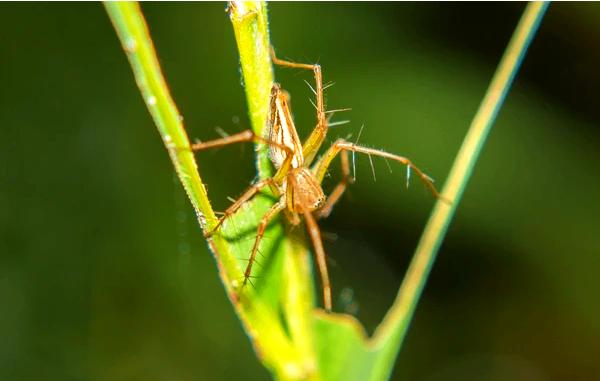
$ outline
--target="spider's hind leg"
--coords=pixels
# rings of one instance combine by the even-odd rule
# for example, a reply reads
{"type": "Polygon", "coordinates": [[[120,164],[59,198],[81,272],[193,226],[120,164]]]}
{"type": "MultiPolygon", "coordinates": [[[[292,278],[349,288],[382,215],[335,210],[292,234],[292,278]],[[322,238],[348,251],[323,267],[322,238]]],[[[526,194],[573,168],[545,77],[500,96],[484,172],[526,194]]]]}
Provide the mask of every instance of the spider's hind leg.
{"type": "Polygon", "coordinates": [[[348,155],[348,151],[341,151],[340,154],[342,174],[343,176],[342,180],[338,183],[334,189],[327,198],[325,204],[317,211],[316,215],[319,219],[328,217],[336,203],[337,203],[344,193],[348,185],[354,182],[354,178],[350,173],[350,169],[348,155]]]}
{"type": "Polygon", "coordinates": [[[267,178],[269,179],[262,180],[254,184],[247,189],[231,206],[227,208],[223,214],[219,219],[215,225],[209,231],[205,232],[205,237],[211,237],[224,222],[228,218],[238,211],[245,203],[249,201],[262,189],[268,186],[273,184],[273,178],[267,178]]]}
{"type": "Polygon", "coordinates": [[[244,275],[244,285],[248,282],[251,277],[252,267],[255,261],[258,251],[260,243],[264,235],[266,229],[270,221],[280,212],[285,209],[286,205],[284,196],[267,211],[262,218],[257,228],[256,238],[253,246],[251,254],[248,260],[248,264],[245,270],[244,275]]]}
{"type": "Polygon", "coordinates": [[[317,125],[310,135],[304,143],[302,148],[305,161],[309,164],[314,158],[325,139],[328,129],[328,123],[324,105],[323,84],[321,68],[320,64],[308,64],[298,63],[280,59],[276,56],[273,48],[271,48],[271,57],[274,64],[285,67],[312,70],[314,73],[316,87],[310,89],[316,94],[316,99],[317,125]]]}
{"type": "Polygon", "coordinates": [[[323,295],[323,305],[326,312],[331,312],[332,308],[332,303],[331,288],[327,265],[326,255],[323,246],[320,229],[315,219],[310,211],[303,207],[302,215],[303,214],[307,230],[313,245],[315,258],[321,280],[321,283],[323,295]]]}

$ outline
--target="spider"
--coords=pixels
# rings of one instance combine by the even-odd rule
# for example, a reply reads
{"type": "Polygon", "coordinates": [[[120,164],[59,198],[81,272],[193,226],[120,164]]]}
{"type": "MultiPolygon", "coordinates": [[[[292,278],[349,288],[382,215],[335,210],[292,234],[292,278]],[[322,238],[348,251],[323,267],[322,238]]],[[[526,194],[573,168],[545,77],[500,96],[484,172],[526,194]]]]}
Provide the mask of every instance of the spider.
{"type": "Polygon", "coordinates": [[[440,195],[429,178],[407,158],[382,151],[357,145],[344,139],[337,139],[317,161],[314,160],[326,137],[329,126],[329,115],[338,110],[325,111],[323,95],[324,90],[320,65],[298,63],[279,59],[271,48],[272,60],[274,64],[284,67],[310,70],[314,73],[316,88],[312,89],[316,96],[317,124],[304,143],[300,141],[293,121],[288,101],[288,96],[278,83],[273,83],[270,95],[270,105],[265,137],[257,136],[250,130],[245,131],[218,139],[191,145],[193,152],[243,142],[262,142],[269,145],[269,157],[277,172],[272,177],[260,180],[249,187],[223,214],[213,228],[204,235],[208,238],[216,233],[225,220],[235,213],[263,189],[269,187],[278,200],[263,216],[257,226],[256,237],[244,274],[244,286],[249,279],[261,240],[268,225],[282,211],[293,226],[299,225],[304,217],[305,224],[313,245],[322,288],[324,309],[329,313],[332,308],[331,287],[326,262],[325,253],[317,220],[328,216],[343,194],[347,186],[355,180],[350,173],[349,152],[376,156],[396,161],[407,166],[408,175],[413,170],[436,197],[440,195]],[[342,178],[327,198],[321,184],[331,163],[338,154],[341,160],[342,178]]]}

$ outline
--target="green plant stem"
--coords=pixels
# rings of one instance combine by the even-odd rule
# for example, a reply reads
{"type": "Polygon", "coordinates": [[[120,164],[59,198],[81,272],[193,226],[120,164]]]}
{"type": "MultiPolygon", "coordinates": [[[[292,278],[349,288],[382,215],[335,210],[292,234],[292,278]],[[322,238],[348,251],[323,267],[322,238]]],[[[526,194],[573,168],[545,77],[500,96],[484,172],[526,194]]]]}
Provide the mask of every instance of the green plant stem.
{"type": "Polygon", "coordinates": [[[398,341],[398,350],[406,333],[437,253],[466,186],[483,145],[529,46],[549,3],[531,2],[527,6],[502,58],[487,91],[473,120],[451,170],[441,195],[450,203],[438,200],[423,233],[400,289],[394,304],[375,333],[374,342],[389,340],[392,336],[398,341]]]}
{"type": "MultiPolygon", "coordinates": [[[[259,137],[264,135],[270,103],[270,93],[274,80],[273,70],[270,53],[271,45],[269,36],[267,10],[266,2],[258,1],[232,1],[229,6],[230,17],[236,39],[252,129],[259,137]]],[[[314,352],[314,343],[311,312],[314,307],[314,302],[309,254],[305,241],[297,238],[290,239],[289,233],[282,244],[283,250],[277,255],[284,255],[284,262],[282,274],[284,278],[281,303],[283,318],[286,322],[292,342],[302,359],[302,365],[305,369],[303,377],[307,379],[320,379],[314,352]]],[[[272,176],[272,165],[268,156],[268,145],[258,143],[257,156],[257,168],[260,179],[272,176]]]]}
{"type": "Polygon", "coordinates": [[[104,3],[120,39],[131,65],[139,88],[148,109],[170,154],[172,162],[187,193],[194,206],[200,225],[203,229],[214,224],[216,219],[207,195],[206,190],[201,180],[193,154],[189,148],[189,140],[182,123],[182,119],[169,91],[161,71],[148,31],[146,24],[137,3],[133,2],[104,3]],[[181,149],[171,149],[177,146],[181,149]]]}
{"type": "MultiPolygon", "coordinates": [[[[259,136],[263,136],[269,110],[269,100],[270,92],[274,79],[272,64],[270,54],[270,42],[268,28],[267,6],[266,2],[256,1],[231,1],[230,6],[230,16],[236,39],[240,59],[240,63],[249,112],[250,121],[254,132],[259,136]]],[[[270,177],[272,169],[267,153],[268,146],[260,143],[257,158],[257,166],[259,177],[264,178],[270,177]]]]}

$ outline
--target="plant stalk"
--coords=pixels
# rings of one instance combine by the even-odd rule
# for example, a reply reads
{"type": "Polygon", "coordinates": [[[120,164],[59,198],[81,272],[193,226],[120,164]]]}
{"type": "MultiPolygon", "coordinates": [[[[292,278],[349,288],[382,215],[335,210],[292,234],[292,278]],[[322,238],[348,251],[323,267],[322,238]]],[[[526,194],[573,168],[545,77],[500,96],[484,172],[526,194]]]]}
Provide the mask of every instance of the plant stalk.
{"type": "Polygon", "coordinates": [[[395,301],[385,318],[374,334],[373,341],[377,343],[392,339],[398,341],[396,353],[400,347],[408,329],[437,253],[452,219],[485,141],[536,32],[549,3],[545,2],[529,2],[516,28],[469,129],[453,165],[441,194],[442,198],[437,201],[419,242],[395,301]]]}

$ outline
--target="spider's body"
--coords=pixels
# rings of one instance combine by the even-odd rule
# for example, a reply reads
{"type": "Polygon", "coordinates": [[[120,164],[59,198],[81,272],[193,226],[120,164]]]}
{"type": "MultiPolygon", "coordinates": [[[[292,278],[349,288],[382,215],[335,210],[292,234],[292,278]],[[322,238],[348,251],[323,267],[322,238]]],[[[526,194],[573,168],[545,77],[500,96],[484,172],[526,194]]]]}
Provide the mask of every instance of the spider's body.
{"type": "Polygon", "coordinates": [[[271,110],[267,126],[268,141],[278,144],[269,146],[269,158],[278,171],[274,178],[274,185],[277,189],[276,194],[280,195],[285,206],[287,214],[292,216],[289,221],[297,225],[300,221],[297,214],[307,210],[311,212],[319,208],[327,200],[320,184],[305,163],[302,150],[302,145],[295,128],[287,100],[288,96],[278,84],[274,84],[271,91],[271,110]]]}
{"type": "Polygon", "coordinates": [[[272,59],[275,64],[293,68],[308,69],[314,71],[316,86],[314,92],[316,96],[317,124],[303,145],[296,131],[289,106],[287,93],[277,84],[273,84],[270,97],[270,107],[265,137],[259,137],[249,130],[217,140],[192,145],[192,150],[202,150],[238,142],[259,141],[268,144],[269,157],[277,171],[274,176],[261,180],[254,184],[237,200],[228,208],[207,236],[214,234],[226,219],[237,211],[263,188],[269,187],[279,200],[265,213],[257,227],[256,239],[244,274],[245,278],[244,283],[250,278],[253,264],[266,228],[270,221],[278,214],[283,211],[291,224],[298,225],[303,217],[315,250],[315,255],[321,278],[324,306],[327,311],[331,310],[331,292],[324,251],[318,226],[315,220],[328,216],[336,202],[340,199],[348,183],[353,181],[349,166],[348,152],[359,153],[386,158],[406,165],[416,173],[437,198],[438,194],[429,178],[406,158],[382,151],[363,147],[339,138],[314,164],[313,162],[326,136],[328,128],[327,113],[324,108],[321,69],[319,65],[301,64],[278,59],[273,53],[272,59]],[[327,197],[320,185],[332,161],[339,153],[343,177],[341,181],[327,197]]]}

